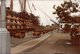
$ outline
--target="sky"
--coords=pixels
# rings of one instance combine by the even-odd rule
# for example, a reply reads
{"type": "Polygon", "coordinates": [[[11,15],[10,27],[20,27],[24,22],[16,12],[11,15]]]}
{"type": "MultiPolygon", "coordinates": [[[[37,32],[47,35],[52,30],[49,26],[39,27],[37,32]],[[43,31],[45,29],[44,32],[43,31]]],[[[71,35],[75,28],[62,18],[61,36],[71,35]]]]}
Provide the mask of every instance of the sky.
{"type": "MultiPolygon", "coordinates": [[[[56,19],[57,15],[55,15],[52,13],[56,10],[53,9],[53,7],[55,4],[57,6],[60,5],[61,3],[63,3],[64,0],[28,0],[29,1],[30,7],[31,8],[32,12],[35,16],[39,16],[40,18],[39,17],[40,25],[44,25],[44,26],[53,24],[53,22],[49,20],[51,19],[54,20],[55,22],[58,22],[58,20],[56,19]],[[36,10],[34,9],[34,7],[32,7],[32,2],[34,5],[35,6],[36,10]],[[45,13],[47,13],[45,14],[45,13]]],[[[13,6],[13,10],[17,12],[20,12],[20,4],[19,4],[19,0],[14,0],[14,6],[13,6]]],[[[26,10],[28,13],[31,13],[28,4],[26,5],[26,10]]],[[[6,5],[7,7],[10,6],[10,0],[6,0],[6,5]]],[[[27,3],[27,2],[26,3],[27,3]]]]}
{"type": "MultiPolygon", "coordinates": [[[[54,10],[53,7],[55,5],[59,5],[64,1],[62,0],[28,0],[30,5],[30,7],[32,11],[33,14],[40,17],[39,19],[40,23],[40,25],[44,25],[44,26],[53,24],[52,20],[51,22],[50,19],[51,19],[57,22],[59,21],[57,20],[56,19],[56,15],[54,15],[52,14],[54,10]],[[36,9],[35,11],[34,7],[32,7],[32,3],[33,3],[36,9]],[[47,14],[44,14],[45,13],[47,14]]],[[[13,10],[19,12],[20,12],[20,7],[19,0],[14,0],[14,5],[13,10]]],[[[29,14],[30,12],[30,10],[28,5],[27,3],[26,10],[29,14]]],[[[10,5],[10,1],[8,0],[6,2],[6,6],[9,6],[10,5]]]]}

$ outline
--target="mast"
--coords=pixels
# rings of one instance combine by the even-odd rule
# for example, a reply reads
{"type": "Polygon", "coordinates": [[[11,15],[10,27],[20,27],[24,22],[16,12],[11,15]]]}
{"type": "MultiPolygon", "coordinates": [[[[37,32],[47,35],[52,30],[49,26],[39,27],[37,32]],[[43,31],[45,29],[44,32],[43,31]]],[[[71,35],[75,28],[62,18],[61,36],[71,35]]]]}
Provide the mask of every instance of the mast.
{"type": "Polygon", "coordinates": [[[21,12],[25,12],[26,10],[26,0],[19,0],[21,11],[21,12]]]}
{"type": "Polygon", "coordinates": [[[10,0],[10,8],[12,12],[13,10],[13,0],[10,0]]]}
{"type": "Polygon", "coordinates": [[[24,12],[26,12],[26,0],[24,0],[24,12]]]}
{"type": "Polygon", "coordinates": [[[23,7],[22,4],[23,6],[22,0],[19,0],[21,11],[22,13],[23,9],[23,7]]]}

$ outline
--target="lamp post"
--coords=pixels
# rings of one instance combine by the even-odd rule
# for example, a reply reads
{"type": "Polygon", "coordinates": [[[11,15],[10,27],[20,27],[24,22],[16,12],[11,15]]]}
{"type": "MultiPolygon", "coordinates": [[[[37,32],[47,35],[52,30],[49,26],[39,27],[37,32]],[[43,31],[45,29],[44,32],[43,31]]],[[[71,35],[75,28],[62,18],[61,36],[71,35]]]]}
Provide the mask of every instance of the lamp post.
{"type": "Polygon", "coordinates": [[[6,0],[1,0],[1,11],[0,24],[0,54],[10,54],[10,41],[9,43],[10,37],[8,30],[7,32],[6,25],[6,0]]]}

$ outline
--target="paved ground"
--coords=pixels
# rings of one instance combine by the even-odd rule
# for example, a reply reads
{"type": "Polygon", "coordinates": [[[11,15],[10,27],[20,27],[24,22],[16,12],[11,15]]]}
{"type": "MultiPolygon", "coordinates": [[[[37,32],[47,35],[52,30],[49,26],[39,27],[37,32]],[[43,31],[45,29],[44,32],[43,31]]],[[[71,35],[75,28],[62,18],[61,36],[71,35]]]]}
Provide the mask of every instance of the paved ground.
{"type": "Polygon", "coordinates": [[[80,50],[80,48],[76,46],[73,46],[69,44],[68,43],[70,39],[70,38],[69,34],[65,34],[58,32],[60,33],[55,32],[55,34],[54,34],[41,44],[33,49],[29,51],[26,51],[26,50],[22,53],[20,54],[80,54],[79,50],[80,52],[79,48],[80,50]]]}
{"type": "MultiPolygon", "coordinates": [[[[11,48],[11,54],[19,54],[25,50],[30,50],[34,48],[39,45],[48,38],[52,35],[54,31],[50,32],[49,32],[43,35],[42,33],[41,37],[32,39],[21,44],[15,47],[11,48]]],[[[16,42],[17,42],[17,41],[16,40],[16,42]]]]}
{"type": "Polygon", "coordinates": [[[31,33],[32,32],[27,32],[29,33],[26,33],[24,38],[17,38],[11,37],[11,47],[14,47],[23,43],[33,39],[32,37],[33,37],[31,33]]]}

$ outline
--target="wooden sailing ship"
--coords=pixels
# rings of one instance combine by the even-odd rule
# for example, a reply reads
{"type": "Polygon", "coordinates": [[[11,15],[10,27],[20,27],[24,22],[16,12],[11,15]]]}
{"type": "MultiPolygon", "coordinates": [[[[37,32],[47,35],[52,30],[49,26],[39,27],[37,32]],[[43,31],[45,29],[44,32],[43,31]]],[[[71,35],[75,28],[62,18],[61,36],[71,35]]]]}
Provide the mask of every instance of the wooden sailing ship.
{"type": "MultiPolygon", "coordinates": [[[[32,31],[33,36],[35,36],[35,37],[40,37],[41,34],[44,34],[50,31],[54,30],[50,28],[50,29],[49,28],[48,29],[44,27],[44,28],[42,26],[39,25],[39,20],[38,20],[39,17],[38,16],[34,16],[32,13],[28,14],[28,12],[27,13],[25,9],[26,8],[26,3],[25,2],[26,2],[26,0],[25,1],[19,0],[20,1],[20,5],[21,5],[21,12],[17,13],[17,12],[13,11],[13,0],[10,1],[11,2],[10,7],[8,7],[6,8],[6,27],[10,33],[10,35],[11,37],[16,37],[16,38],[24,38],[25,37],[25,34],[26,32],[32,31]]],[[[31,11],[31,12],[33,12],[31,11]]],[[[30,7],[29,7],[30,8],[30,7]]]]}
{"type": "MultiPolygon", "coordinates": [[[[9,7],[6,8],[6,23],[7,21],[6,27],[10,33],[11,36],[14,37],[21,38],[25,37],[25,34],[26,32],[35,30],[35,27],[40,25],[39,24],[38,22],[39,22],[37,17],[32,14],[29,15],[26,11],[25,13],[25,9],[18,13],[14,11],[13,10],[13,0],[11,0],[11,4],[9,9],[9,7]]],[[[26,5],[25,3],[24,7],[26,5]]]]}

